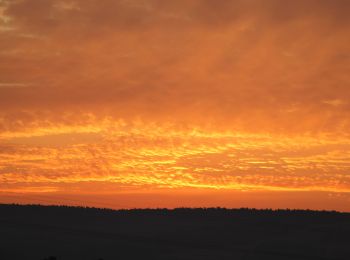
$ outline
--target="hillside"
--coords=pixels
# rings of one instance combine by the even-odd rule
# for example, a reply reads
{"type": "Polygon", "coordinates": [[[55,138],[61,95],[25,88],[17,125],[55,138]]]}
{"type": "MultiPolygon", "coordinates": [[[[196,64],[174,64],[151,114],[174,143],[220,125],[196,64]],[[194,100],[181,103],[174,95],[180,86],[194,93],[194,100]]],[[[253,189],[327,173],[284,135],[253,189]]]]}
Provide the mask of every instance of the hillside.
{"type": "Polygon", "coordinates": [[[200,209],[189,209],[183,208],[172,210],[160,209],[118,210],[98,209],[92,208],[30,205],[24,206],[2,204],[0,208],[0,259],[7,260],[23,259],[28,260],[41,260],[54,255],[58,260],[137,259],[277,259],[311,259],[350,259],[350,213],[284,210],[224,209],[220,208],[200,209]]]}

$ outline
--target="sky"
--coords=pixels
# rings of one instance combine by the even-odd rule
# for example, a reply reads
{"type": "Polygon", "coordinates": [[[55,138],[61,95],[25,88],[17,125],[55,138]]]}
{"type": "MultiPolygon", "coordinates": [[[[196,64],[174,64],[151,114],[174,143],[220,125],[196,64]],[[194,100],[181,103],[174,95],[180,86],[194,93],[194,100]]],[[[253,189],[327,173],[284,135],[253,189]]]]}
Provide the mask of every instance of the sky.
{"type": "Polygon", "coordinates": [[[0,202],[82,205],[113,208],[154,207],[230,207],[291,208],[350,211],[350,1],[344,0],[238,0],[234,1],[200,0],[181,0],[173,1],[149,0],[0,0],[0,202]]]}

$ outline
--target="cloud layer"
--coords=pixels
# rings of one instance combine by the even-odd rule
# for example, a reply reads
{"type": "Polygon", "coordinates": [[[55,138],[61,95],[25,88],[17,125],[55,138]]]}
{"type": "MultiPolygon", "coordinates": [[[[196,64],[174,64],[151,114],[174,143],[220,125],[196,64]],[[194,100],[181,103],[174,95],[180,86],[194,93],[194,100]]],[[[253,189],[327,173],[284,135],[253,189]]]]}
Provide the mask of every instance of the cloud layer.
{"type": "Polygon", "coordinates": [[[185,187],[237,189],[348,191],[350,115],[350,1],[344,0],[276,1],[245,0],[227,1],[201,0],[186,1],[137,0],[35,0],[0,0],[0,189],[5,190],[44,187],[54,190],[83,189],[81,182],[103,183],[107,190],[132,189],[136,186],[165,187],[185,187]],[[197,131],[203,136],[192,136],[197,131]]]}

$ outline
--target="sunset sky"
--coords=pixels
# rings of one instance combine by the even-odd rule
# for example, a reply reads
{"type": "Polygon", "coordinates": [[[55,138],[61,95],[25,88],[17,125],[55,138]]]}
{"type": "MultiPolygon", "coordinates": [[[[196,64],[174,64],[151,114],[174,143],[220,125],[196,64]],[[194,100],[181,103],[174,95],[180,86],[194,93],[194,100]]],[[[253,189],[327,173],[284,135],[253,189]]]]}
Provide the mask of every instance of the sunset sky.
{"type": "Polygon", "coordinates": [[[118,208],[147,207],[210,207],[304,208],[350,211],[350,1],[346,0],[168,0],[0,0],[0,202],[83,205],[118,208]]]}

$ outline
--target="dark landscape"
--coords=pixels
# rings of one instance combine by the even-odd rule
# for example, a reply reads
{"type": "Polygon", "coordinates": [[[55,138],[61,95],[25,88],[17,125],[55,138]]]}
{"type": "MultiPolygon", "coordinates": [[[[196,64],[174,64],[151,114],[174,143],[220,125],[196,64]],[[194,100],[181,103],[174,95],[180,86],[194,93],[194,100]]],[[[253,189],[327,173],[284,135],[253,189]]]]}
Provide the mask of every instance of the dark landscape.
{"type": "Polygon", "coordinates": [[[26,205],[13,205],[1,204],[0,209],[0,259],[5,260],[19,259],[32,260],[55,259],[59,260],[140,259],[296,259],[341,259],[350,260],[350,214],[337,212],[298,210],[271,210],[209,208],[180,208],[172,210],[164,209],[147,209],[117,210],[77,207],[26,205]]]}

